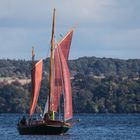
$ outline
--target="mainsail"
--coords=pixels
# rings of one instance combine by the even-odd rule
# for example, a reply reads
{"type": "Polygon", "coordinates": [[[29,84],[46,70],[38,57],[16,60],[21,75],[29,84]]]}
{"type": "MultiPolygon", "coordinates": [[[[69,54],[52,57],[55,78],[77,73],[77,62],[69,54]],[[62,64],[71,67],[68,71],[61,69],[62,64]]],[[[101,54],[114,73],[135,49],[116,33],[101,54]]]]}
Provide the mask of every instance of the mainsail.
{"type": "Polygon", "coordinates": [[[43,61],[41,58],[41,60],[37,62],[32,70],[32,101],[31,99],[32,102],[31,103],[29,115],[30,115],[31,117],[34,112],[36,107],[39,94],[41,84],[42,78],[42,71],[43,61]]]}
{"type": "Polygon", "coordinates": [[[53,88],[55,89],[51,90],[54,92],[51,94],[52,98],[53,99],[51,103],[52,103],[50,106],[54,112],[57,112],[58,107],[61,93],[62,91],[62,72],[60,63],[60,59],[58,51],[58,48],[55,48],[54,57],[54,75],[53,79],[54,85],[53,83],[54,87],[53,88]]]}
{"type": "Polygon", "coordinates": [[[60,55],[58,49],[61,49],[62,51],[61,53],[63,54],[64,58],[66,61],[67,62],[69,54],[70,47],[73,33],[73,30],[71,30],[71,31],[67,33],[67,34],[60,42],[59,44],[58,42],[56,49],[55,47],[54,56],[54,78],[53,76],[54,82],[53,84],[54,86],[52,91],[54,92],[50,95],[53,96],[50,98],[54,100],[51,100],[51,102],[50,107],[52,111],[57,112],[59,103],[60,101],[60,96],[62,92],[62,86],[64,85],[63,83],[62,74],[63,76],[62,71],[61,61],[60,58],[61,60],[60,55]]]}

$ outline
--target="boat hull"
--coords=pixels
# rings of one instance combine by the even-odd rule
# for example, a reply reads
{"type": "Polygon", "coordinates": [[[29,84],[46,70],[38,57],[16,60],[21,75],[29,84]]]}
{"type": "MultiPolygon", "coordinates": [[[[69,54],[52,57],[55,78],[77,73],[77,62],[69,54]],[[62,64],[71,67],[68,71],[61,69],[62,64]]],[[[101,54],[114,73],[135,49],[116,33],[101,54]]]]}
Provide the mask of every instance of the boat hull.
{"type": "Polygon", "coordinates": [[[69,129],[71,127],[70,124],[66,123],[58,122],[53,121],[55,122],[50,122],[46,123],[48,122],[43,123],[45,122],[39,123],[35,123],[23,125],[18,124],[17,127],[17,128],[19,132],[19,134],[24,135],[60,135],[66,133],[69,129]]]}

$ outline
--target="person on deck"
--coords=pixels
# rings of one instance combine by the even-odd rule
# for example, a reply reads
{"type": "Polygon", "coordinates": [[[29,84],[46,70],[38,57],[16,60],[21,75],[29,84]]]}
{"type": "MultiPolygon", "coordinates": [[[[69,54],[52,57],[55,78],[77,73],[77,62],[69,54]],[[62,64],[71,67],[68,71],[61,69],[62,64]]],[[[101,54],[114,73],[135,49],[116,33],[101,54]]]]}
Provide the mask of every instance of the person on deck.
{"type": "Polygon", "coordinates": [[[50,120],[51,118],[51,116],[49,112],[45,113],[44,117],[44,121],[50,120]]]}
{"type": "Polygon", "coordinates": [[[25,125],[26,125],[26,117],[24,115],[20,122],[20,124],[25,125]]]}

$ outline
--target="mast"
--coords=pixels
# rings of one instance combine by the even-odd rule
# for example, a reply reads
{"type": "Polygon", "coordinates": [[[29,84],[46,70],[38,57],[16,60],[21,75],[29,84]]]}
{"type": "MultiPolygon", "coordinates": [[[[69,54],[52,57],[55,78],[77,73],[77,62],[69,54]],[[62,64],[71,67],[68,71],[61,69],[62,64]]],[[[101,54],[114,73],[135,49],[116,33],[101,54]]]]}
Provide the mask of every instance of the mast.
{"type": "Polygon", "coordinates": [[[50,62],[50,70],[49,81],[50,85],[49,100],[49,112],[51,112],[51,117],[53,121],[54,119],[54,112],[50,110],[50,105],[52,101],[51,96],[51,95],[53,92],[52,93],[53,87],[53,73],[54,59],[54,54],[55,42],[54,38],[55,24],[55,11],[56,11],[54,7],[53,13],[53,17],[52,30],[51,43],[51,47],[50,62]]]}
{"type": "Polygon", "coordinates": [[[35,63],[35,54],[34,47],[32,47],[32,69],[34,67],[35,63]]]}
{"type": "MultiPolygon", "coordinates": [[[[33,90],[34,82],[33,84],[34,80],[33,75],[32,73],[34,72],[32,72],[35,65],[35,51],[33,46],[32,49],[32,61],[31,74],[31,86],[32,84],[31,89],[31,94],[32,92],[31,97],[30,105],[32,104],[33,100],[33,95],[34,97],[33,93],[34,91],[33,90]]],[[[30,110],[29,113],[30,114],[30,110]]],[[[30,106],[30,107],[31,107],[32,106],[30,106]]],[[[30,117],[31,117],[32,116],[30,116],[30,117]]]]}

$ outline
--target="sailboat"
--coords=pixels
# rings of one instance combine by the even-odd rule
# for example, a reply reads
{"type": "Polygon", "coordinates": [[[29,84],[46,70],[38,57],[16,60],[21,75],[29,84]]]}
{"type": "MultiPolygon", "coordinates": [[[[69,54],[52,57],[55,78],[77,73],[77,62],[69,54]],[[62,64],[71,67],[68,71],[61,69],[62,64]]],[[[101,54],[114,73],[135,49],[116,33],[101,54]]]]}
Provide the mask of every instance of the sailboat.
{"type": "Polygon", "coordinates": [[[73,116],[72,103],[72,92],[70,78],[70,74],[67,61],[68,60],[69,52],[73,34],[73,29],[72,29],[64,36],[60,42],[56,43],[55,40],[54,34],[55,28],[55,12],[56,10],[54,8],[53,14],[52,33],[51,40],[50,59],[50,63],[49,84],[49,93],[47,101],[45,107],[43,115],[43,117],[37,120],[33,119],[32,118],[36,108],[40,89],[42,78],[42,71],[43,61],[42,59],[35,63],[34,58],[35,54],[33,48],[32,53],[32,69],[31,73],[32,89],[32,96],[30,109],[29,114],[29,119],[26,119],[23,115],[23,118],[18,122],[17,127],[19,134],[24,135],[58,135],[66,133],[72,126],[71,120],[73,116]],[[63,119],[60,119],[55,117],[57,112],[58,112],[60,104],[60,99],[63,94],[64,102],[64,114],[63,119]]]}

